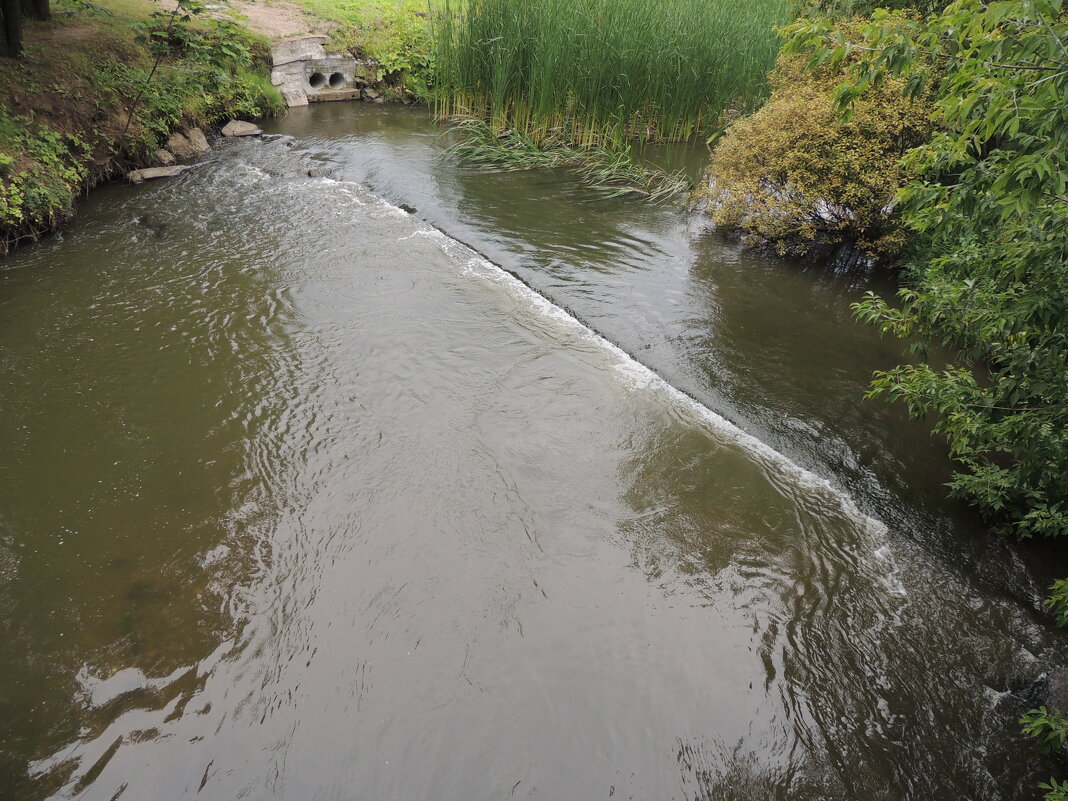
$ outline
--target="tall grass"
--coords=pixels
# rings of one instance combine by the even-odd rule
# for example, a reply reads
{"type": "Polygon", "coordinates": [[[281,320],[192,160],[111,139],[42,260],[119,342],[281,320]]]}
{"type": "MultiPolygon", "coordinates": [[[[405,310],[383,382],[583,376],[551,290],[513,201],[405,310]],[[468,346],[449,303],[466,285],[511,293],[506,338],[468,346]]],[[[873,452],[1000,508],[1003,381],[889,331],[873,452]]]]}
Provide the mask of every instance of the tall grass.
{"type": "Polygon", "coordinates": [[[789,0],[447,0],[434,20],[437,87],[436,113],[441,117],[464,116],[486,117],[497,128],[519,130],[533,141],[564,138],[580,146],[619,145],[627,141],[680,140],[703,128],[717,127],[724,111],[747,109],[762,96],[779,44],[775,28],[790,20],[793,6],[789,0]]]}

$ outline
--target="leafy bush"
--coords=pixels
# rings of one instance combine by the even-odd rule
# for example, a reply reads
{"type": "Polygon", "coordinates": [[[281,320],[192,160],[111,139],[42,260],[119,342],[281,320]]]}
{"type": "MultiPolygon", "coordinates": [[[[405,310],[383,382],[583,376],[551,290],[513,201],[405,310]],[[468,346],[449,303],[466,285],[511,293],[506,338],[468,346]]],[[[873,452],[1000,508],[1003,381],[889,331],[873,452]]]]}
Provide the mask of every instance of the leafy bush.
{"type": "Polygon", "coordinates": [[[6,232],[0,239],[0,255],[21,237],[32,237],[39,226],[52,226],[70,214],[75,194],[88,173],[85,163],[89,155],[87,145],[74,135],[61,135],[47,128],[34,124],[27,118],[9,116],[0,105],[0,232],[6,232]]]}
{"type": "Polygon", "coordinates": [[[1049,783],[1044,783],[1040,784],[1040,788],[1048,791],[1045,797],[1045,801],[1068,801],[1068,781],[1059,782],[1055,779],[1051,779],[1049,783]]]}
{"type": "Polygon", "coordinates": [[[348,52],[356,58],[368,58],[378,63],[382,75],[397,93],[407,92],[426,100],[433,84],[434,56],[428,19],[428,3],[417,0],[361,0],[357,2],[329,2],[305,0],[305,7],[311,12],[332,22],[331,43],[335,49],[348,52]]]}
{"type": "Polygon", "coordinates": [[[433,60],[430,32],[426,14],[415,13],[411,9],[395,6],[377,20],[365,33],[364,44],[368,56],[376,61],[385,75],[401,73],[412,82],[425,89],[432,82],[433,60]]]}
{"type": "Polygon", "coordinates": [[[1063,579],[1055,582],[1050,588],[1050,595],[1045,604],[1055,618],[1057,625],[1062,626],[1068,626],[1068,579],[1063,579]]]}
{"type": "MultiPolygon", "coordinates": [[[[903,79],[890,79],[857,99],[848,118],[843,120],[835,103],[835,89],[846,76],[845,63],[826,63],[809,67],[800,55],[781,55],[770,77],[772,96],[755,114],[732,125],[714,148],[703,194],[709,196],[712,218],[719,226],[739,230],[750,243],[769,242],[781,252],[804,252],[812,242],[849,243],[873,254],[885,256],[899,252],[906,238],[895,208],[896,195],[907,179],[898,162],[906,151],[930,138],[932,107],[922,99],[909,100],[902,97],[903,79]]],[[[855,30],[839,27],[835,36],[855,35],[855,30]]]]}
{"type": "MultiPolygon", "coordinates": [[[[92,30],[71,40],[69,49],[46,48],[29,41],[24,61],[0,64],[0,256],[22,239],[33,239],[71,214],[75,197],[84,188],[152,155],[166,136],[179,128],[206,124],[227,116],[261,116],[281,110],[285,103],[264,72],[254,69],[253,60],[267,52],[263,42],[229,22],[210,21],[168,25],[152,15],[146,21],[97,16],[91,20],[92,30]],[[38,92],[63,99],[17,115],[8,109],[38,92]],[[45,74],[53,82],[46,86],[38,81],[45,74]]],[[[183,9],[198,5],[199,0],[183,0],[183,9]]]]}
{"type": "Polygon", "coordinates": [[[934,91],[940,129],[929,142],[911,151],[903,163],[914,177],[902,194],[905,221],[922,239],[925,249],[913,262],[896,306],[872,294],[854,308],[860,318],[898,336],[922,343],[937,342],[959,353],[956,363],[941,371],[922,361],[877,374],[870,395],[902,401],[913,415],[936,413],[935,430],[945,435],[960,469],[950,485],[954,493],[972,501],[1006,530],[1019,536],[1068,534],[1068,103],[1068,21],[1062,0],[956,0],[943,13],[923,19],[877,11],[858,45],[840,41],[826,23],[801,22],[791,30],[791,50],[813,50],[818,60],[839,59],[848,64],[850,79],[837,94],[842,103],[860,102],[867,92],[899,79],[913,96],[934,91]]]}
{"type": "Polygon", "coordinates": [[[1043,706],[1025,713],[1020,720],[1024,733],[1038,740],[1039,747],[1042,752],[1050,754],[1063,754],[1068,740],[1068,716],[1055,709],[1050,709],[1043,706]]]}

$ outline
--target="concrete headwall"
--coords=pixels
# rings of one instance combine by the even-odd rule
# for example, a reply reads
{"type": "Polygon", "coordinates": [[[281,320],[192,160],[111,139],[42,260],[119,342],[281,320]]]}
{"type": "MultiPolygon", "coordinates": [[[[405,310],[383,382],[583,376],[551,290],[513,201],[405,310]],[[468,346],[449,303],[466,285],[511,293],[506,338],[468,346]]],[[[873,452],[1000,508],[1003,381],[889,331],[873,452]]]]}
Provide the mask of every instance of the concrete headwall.
{"type": "Polygon", "coordinates": [[[279,88],[290,107],[303,106],[316,101],[362,99],[362,89],[375,78],[373,66],[339,54],[326,54],[324,46],[326,36],[308,36],[281,41],[272,48],[272,83],[279,88]]]}

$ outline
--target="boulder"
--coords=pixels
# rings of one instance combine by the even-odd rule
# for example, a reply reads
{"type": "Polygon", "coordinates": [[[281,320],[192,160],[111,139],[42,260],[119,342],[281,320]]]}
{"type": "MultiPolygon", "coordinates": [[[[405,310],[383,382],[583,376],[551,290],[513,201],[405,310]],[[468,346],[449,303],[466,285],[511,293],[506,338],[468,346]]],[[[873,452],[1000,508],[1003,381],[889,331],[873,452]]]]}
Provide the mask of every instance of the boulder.
{"type": "Polygon", "coordinates": [[[159,149],[156,153],[156,160],[159,165],[166,167],[176,164],[176,158],[171,152],[165,149],[159,149]]]}
{"type": "Polygon", "coordinates": [[[173,133],[167,138],[166,148],[179,160],[191,160],[196,158],[200,154],[197,150],[187,138],[180,133],[173,133]]]}
{"type": "Polygon", "coordinates": [[[193,128],[188,132],[187,137],[194,149],[201,155],[210,151],[211,147],[207,140],[206,136],[201,128],[193,128]]]}
{"type": "Polygon", "coordinates": [[[370,87],[366,87],[363,91],[363,95],[366,100],[373,101],[377,100],[380,96],[378,92],[374,89],[370,87]]]}
{"type": "Polygon", "coordinates": [[[222,135],[227,137],[250,136],[256,136],[262,134],[262,130],[252,123],[244,121],[235,120],[231,120],[221,130],[222,135]]]}
{"type": "Polygon", "coordinates": [[[1046,705],[1064,712],[1068,712],[1068,668],[1057,668],[1050,672],[1048,680],[1047,699],[1046,705]]]}
{"type": "Polygon", "coordinates": [[[130,182],[134,184],[139,184],[147,180],[174,176],[188,169],[188,166],[178,165],[171,166],[146,168],[135,170],[130,172],[127,177],[130,182]]]}

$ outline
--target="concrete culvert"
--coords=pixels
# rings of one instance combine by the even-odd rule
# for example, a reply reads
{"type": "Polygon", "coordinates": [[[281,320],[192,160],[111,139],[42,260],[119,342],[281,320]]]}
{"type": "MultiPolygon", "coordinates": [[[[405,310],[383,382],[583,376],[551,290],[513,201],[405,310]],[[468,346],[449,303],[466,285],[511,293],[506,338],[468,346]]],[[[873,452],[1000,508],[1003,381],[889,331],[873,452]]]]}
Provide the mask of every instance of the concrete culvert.
{"type": "Polygon", "coordinates": [[[340,72],[334,72],[329,79],[329,86],[334,89],[338,89],[344,86],[346,82],[344,75],[340,72]]]}
{"type": "Polygon", "coordinates": [[[309,78],[309,85],[314,89],[321,89],[326,83],[326,78],[321,72],[314,72],[309,78]]]}

